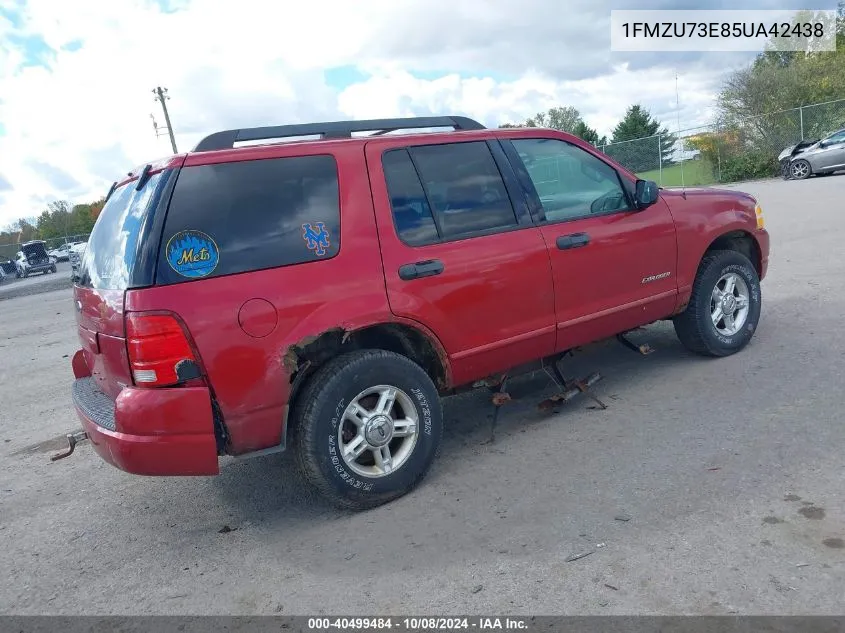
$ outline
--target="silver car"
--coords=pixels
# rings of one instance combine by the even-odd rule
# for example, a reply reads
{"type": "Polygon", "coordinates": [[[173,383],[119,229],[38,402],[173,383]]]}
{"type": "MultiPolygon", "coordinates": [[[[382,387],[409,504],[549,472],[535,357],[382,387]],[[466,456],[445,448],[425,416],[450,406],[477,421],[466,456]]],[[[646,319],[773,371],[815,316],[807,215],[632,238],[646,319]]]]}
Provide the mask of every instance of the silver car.
{"type": "Polygon", "coordinates": [[[828,174],[838,170],[845,170],[845,127],[806,147],[792,146],[784,150],[778,157],[782,164],[786,163],[784,175],[792,179],[804,179],[813,174],[819,175],[828,174]]]}

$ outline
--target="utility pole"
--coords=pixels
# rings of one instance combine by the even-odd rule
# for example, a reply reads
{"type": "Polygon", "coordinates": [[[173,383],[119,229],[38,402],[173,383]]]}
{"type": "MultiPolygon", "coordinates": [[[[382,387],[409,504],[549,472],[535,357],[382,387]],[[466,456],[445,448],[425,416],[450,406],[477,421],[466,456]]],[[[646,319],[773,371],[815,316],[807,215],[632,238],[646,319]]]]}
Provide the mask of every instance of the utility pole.
{"type": "Polygon", "coordinates": [[[152,92],[154,93],[156,100],[160,102],[162,107],[166,125],[172,148],[174,154],[178,153],[170,119],[166,104],[166,100],[170,98],[167,94],[167,88],[156,87],[152,92]]]}

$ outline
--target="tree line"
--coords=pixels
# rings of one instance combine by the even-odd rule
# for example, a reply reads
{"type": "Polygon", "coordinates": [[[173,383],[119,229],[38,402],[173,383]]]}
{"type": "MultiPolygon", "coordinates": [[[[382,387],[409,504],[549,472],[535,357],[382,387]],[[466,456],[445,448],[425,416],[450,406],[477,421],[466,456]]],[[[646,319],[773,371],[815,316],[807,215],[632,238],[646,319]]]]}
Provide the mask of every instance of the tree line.
{"type": "MultiPolygon", "coordinates": [[[[689,141],[713,165],[719,164],[721,180],[736,180],[772,176],[778,173],[777,155],[786,146],[802,140],[818,139],[845,126],[845,77],[845,0],[840,0],[837,11],[836,34],[836,49],[832,51],[782,51],[768,50],[758,55],[749,65],[730,74],[725,81],[717,99],[717,114],[714,131],[697,135],[689,141]]],[[[793,20],[812,21],[816,19],[812,12],[799,12],[793,20]]]]}
{"type": "Polygon", "coordinates": [[[50,246],[60,244],[64,237],[90,234],[95,222],[105,203],[105,198],[93,202],[71,205],[68,201],[60,200],[51,202],[37,218],[21,218],[4,228],[0,233],[0,246],[13,245],[33,240],[50,240],[57,243],[50,246]]]}

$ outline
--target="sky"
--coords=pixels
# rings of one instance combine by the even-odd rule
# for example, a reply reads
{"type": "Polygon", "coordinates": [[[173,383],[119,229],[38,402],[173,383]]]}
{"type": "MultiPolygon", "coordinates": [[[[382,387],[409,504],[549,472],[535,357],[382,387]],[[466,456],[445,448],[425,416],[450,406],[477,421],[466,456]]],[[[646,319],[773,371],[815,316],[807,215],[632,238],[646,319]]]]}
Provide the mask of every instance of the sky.
{"type": "Polygon", "coordinates": [[[168,105],[179,151],[189,151],[203,136],[223,129],[329,120],[448,114],[468,115],[489,126],[519,121],[554,106],[575,105],[589,125],[608,135],[630,104],[640,103],[672,130],[705,124],[713,114],[714,99],[727,72],[750,61],[748,53],[610,53],[610,10],[626,8],[751,8],[770,9],[835,8],[835,1],[753,0],[739,3],[726,0],[611,0],[307,0],[226,0],[0,0],[0,228],[22,217],[35,217],[54,199],[83,202],[103,197],[112,182],[135,166],[172,153],[167,137],[156,137],[151,114],[160,126],[165,122],[152,91],[157,85],[169,89],[168,105]],[[676,72],[681,110],[676,109],[676,72]]]}

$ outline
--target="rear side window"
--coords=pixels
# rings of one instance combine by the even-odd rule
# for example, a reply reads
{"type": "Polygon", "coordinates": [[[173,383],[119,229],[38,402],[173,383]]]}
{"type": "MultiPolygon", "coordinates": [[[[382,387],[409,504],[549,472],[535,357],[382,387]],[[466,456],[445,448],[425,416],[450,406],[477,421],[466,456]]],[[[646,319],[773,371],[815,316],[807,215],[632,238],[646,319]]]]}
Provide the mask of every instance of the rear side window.
{"type": "Polygon", "coordinates": [[[153,203],[154,195],[165,172],[160,172],[150,177],[140,190],[136,190],[137,181],[130,181],[114,191],[101,211],[86,245],[77,282],[80,286],[106,290],[124,290],[129,287],[138,252],[138,240],[146,216],[153,203]]]}
{"type": "Polygon", "coordinates": [[[401,149],[386,152],[383,157],[383,166],[395,224],[399,236],[409,245],[419,245],[438,241],[439,235],[430,207],[416,171],[407,150],[401,149]]]}
{"type": "Polygon", "coordinates": [[[167,284],[198,278],[239,273],[331,258],[339,252],[340,227],[339,188],[336,162],[332,156],[319,155],[258,160],[187,167],[180,172],[167,214],[159,259],[157,283],[167,284]]]}
{"type": "Polygon", "coordinates": [[[500,172],[485,141],[419,146],[385,152],[383,165],[397,231],[406,243],[414,245],[469,236],[517,226],[517,219],[500,172]]]}

